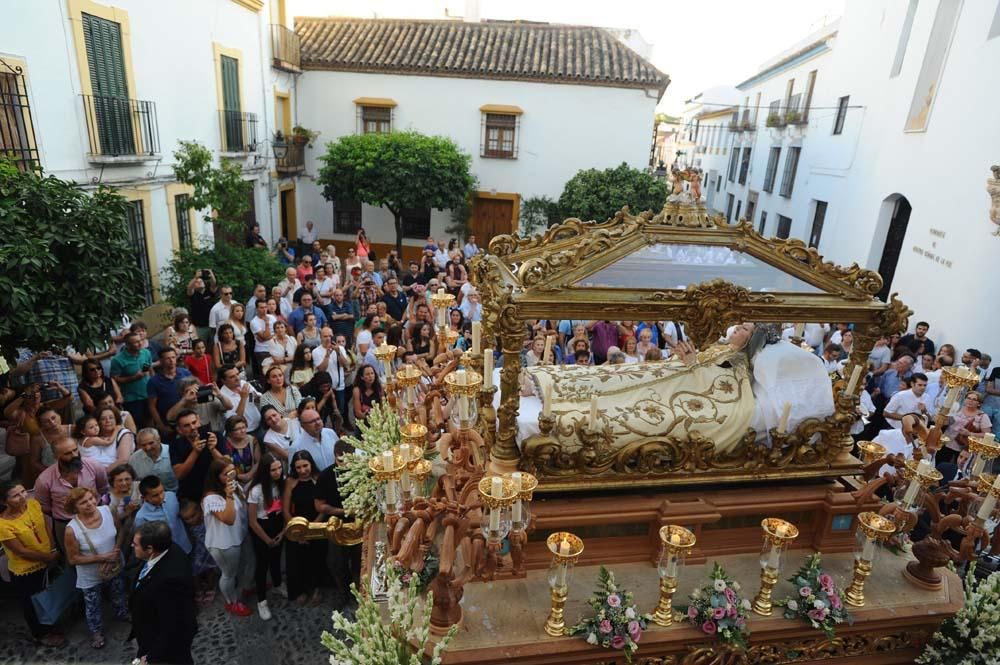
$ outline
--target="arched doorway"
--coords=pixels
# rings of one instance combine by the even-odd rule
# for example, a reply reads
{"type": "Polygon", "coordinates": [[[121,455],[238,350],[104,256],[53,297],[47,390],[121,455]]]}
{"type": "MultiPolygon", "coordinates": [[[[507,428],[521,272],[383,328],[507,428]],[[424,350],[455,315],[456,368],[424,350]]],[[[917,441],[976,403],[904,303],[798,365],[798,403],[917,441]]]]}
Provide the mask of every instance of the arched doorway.
{"type": "Polygon", "coordinates": [[[893,194],[884,199],[881,208],[872,245],[873,258],[878,255],[878,271],[883,279],[883,287],[877,296],[884,301],[888,299],[891,290],[894,276],[903,245],[912,208],[907,198],[900,194],[893,194]],[[875,253],[880,243],[882,247],[880,255],[875,253]]]}

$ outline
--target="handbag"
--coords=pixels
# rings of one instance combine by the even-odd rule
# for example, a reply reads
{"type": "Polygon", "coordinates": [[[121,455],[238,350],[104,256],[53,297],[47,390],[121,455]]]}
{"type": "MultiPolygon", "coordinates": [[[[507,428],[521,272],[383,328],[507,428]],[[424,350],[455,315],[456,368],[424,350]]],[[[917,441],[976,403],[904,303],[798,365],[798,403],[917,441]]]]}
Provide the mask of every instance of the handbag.
{"type": "Polygon", "coordinates": [[[52,581],[51,574],[54,569],[50,568],[46,572],[46,586],[44,590],[30,597],[40,624],[48,626],[55,625],[70,606],[74,604],[79,595],[79,591],[76,587],[77,578],[75,568],[70,566],[63,569],[61,573],[52,581]]]}
{"type": "MultiPolygon", "coordinates": [[[[99,577],[103,583],[119,576],[122,570],[123,565],[120,557],[114,561],[103,561],[99,563],[98,568],[99,577]]],[[[89,530],[83,526],[82,522],[74,518],[74,521],[78,524],[89,547],[95,556],[100,554],[92,542],[88,532],[89,530]]]]}
{"type": "Polygon", "coordinates": [[[19,457],[30,453],[30,434],[23,429],[25,417],[23,411],[17,421],[7,426],[4,447],[6,454],[13,457],[19,457]]]}

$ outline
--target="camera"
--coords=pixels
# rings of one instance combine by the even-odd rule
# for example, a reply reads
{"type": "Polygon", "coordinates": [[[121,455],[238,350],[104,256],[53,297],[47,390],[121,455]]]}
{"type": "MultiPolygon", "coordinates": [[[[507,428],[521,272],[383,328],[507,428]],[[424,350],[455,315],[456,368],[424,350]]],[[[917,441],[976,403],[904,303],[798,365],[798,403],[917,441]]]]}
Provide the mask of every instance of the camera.
{"type": "Polygon", "coordinates": [[[211,275],[210,271],[207,269],[202,269],[201,272],[201,276],[203,280],[206,280],[210,279],[210,275],[211,275]]]}
{"type": "Polygon", "coordinates": [[[141,368],[143,372],[148,372],[151,368],[151,364],[149,363],[144,363],[141,368]]]}
{"type": "Polygon", "coordinates": [[[198,387],[197,396],[197,403],[207,403],[213,399],[213,391],[211,385],[203,385],[198,387]]]}

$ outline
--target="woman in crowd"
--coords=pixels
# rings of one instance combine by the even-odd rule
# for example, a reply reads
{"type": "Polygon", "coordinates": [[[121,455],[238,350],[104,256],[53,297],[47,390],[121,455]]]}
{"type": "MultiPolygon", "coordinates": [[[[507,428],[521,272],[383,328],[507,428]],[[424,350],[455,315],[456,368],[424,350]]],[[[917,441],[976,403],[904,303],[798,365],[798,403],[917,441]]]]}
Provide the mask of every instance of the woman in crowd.
{"type": "MultiPolygon", "coordinates": [[[[296,349],[291,368],[291,384],[300,389],[311,380],[315,372],[312,356],[312,348],[301,343],[296,349]]],[[[311,313],[309,316],[315,318],[311,313]]]]}
{"type": "Polygon", "coordinates": [[[187,354],[192,352],[194,340],[198,339],[197,332],[191,324],[189,315],[185,312],[181,312],[174,316],[173,325],[165,330],[165,337],[168,345],[176,351],[179,360],[183,360],[187,354]]]}
{"type": "Polygon", "coordinates": [[[949,441],[938,452],[935,458],[937,465],[946,462],[955,462],[961,452],[967,449],[969,435],[992,433],[992,424],[989,417],[981,410],[982,396],[977,391],[969,391],[966,395],[962,406],[953,416],[949,418],[950,422],[944,433],[949,437],[949,441]]]}
{"type": "Polygon", "coordinates": [[[51,524],[47,522],[38,501],[29,497],[24,485],[17,481],[0,482],[0,542],[7,557],[7,565],[11,574],[10,585],[21,606],[22,614],[33,638],[37,644],[52,647],[62,647],[65,643],[65,638],[53,628],[40,623],[31,597],[44,590],[46,581],[46,568],[59,559],[59,552],[55,547],[51,524]]]}
{"type": "Polygon", "coordinates": [[[207,473],[202,507],[205,529],[205,543],[209,552],[220,569],[219,589],[224,598],[226,611],[236,616],[246,617],[253,613],[240,599],[236,582],[247,571],[252,552],[246,537],[248,532],[246,510],[239,495],[240,491],[236,478],[236,469],[227,457],[212,460],[207,473]]]}
{"type": "Polygon", "coordinates": [[[347,255],[344,262],[345,275],[350,276],[352,270],[356,267],[362,270],[362,265],[363,261],[357,256],[357,250],[353,247],[347,249],[347,255]]]}
{"type": "Polygon", "coordinates": [[[287,316],[291,313],[292,309],[289,300],[281,296],[281,292],[279,288],[275,287],[272,292],[272,296],[267,301],[266,313],[280,320],[287,322],[287,316]]]}
{"type": "Polygon", "coordinates": [[[272,585],[277,588],[281,586],[282,531],[284,527],[283,500],[285,481],[285,462],[266,452],[262,457],[247,495],[247,517],[255,554],[255,580],[258,612],[262,620],[268,620],[272,617],[267,602],[267,576],[270,571],[272,585]]]}
{"type": "Polygon", "coordinates": [[[327,245],[327,258],[324,264],[327,276],[332,277],[338,285],[343,282],[342,261],[336,253],[336,246],[332,245],[327,245]]]}
{"type": "Polygon", "coordinates": [[[280,411],[272,405],[267,405],[261,408],[261,415],[262,421],[267,429],[263,438],[264,446],[272,456],[287,463],[289,450],[295,442],[302,431],[297,419],[289,419],[282,416],[280,411]]]}
{"type": "MultiPolygon", "coordinates": [[[[325,540],[314,540],[303,543],[288,542],[286,549],[286,569],[288,573],[287,586],[288,597],[300,605],[306,604],[311,593],[311,603],[317,606],[320,600],[319,583],[324,570],[327,545],[325,540]]],[[[314,460],[308,451],[300,450],[293,454],[290,465],[291,473],[284,486],[283,501],[283,513],[286,522],[295,517],[302,517],[313,522],[318,515],[315,507],[317,472],[314,460]]]]}
{"type": "MultiPolygon", "coordinates": [[[[639,358],[644,358],[649,351],[658,348],[653,339],[653,329],[649,327],[644,327],[640,329],[637,337],[636,354],[639,358]]],[[[627,349],[625,349],[626,355],[630,355],[627,349]]]]}
{"type": "Polygon", "coordinates": [[[198,379],[200,384],[204,385],[212,383],[212,378],[214,370],[212,359],[208,354],[204,340],[197,339],[193,342],[192,349],[192,353],[184,357],[184,365],[192,375],[198,379]]]}
{"type": "Polygon", "coordinates": [[[630,335],[625,338],[622,350],[625,356],[625,362],[628,364],[632,364],[639,363],[641,358],[636,339],[630,335]]]}
{"type": "Polygon", "coordinates": [[[289,384],[286,380],[284,367],[273,363],[265,372],[265,378],[268,389],[262,393],[260,400],[260,408],[269,405],[274,406],[284,417],[297,418],[297,405],[301,398],[301,394],[298,388],[293,384],[289,384]]]}
{"type": "Polygon", "coordinates": [[[74,516],[70,521],[65,532],[65,546],[68,563],[76,567],[77,587],[84,595],[86,623],[91,633],[91,646],[96,650],[104,647],[102,611],[102,597],[104,589],[109,591],[116,617],[121,620],[127,620],[129,616],[126,599],[121,548],[124,538],[124,532],[120,532],[117,518],[108,506],[99,506],[96,492],[88,487],[78,487],[71,490],[66,499],[66,511],[74,516]]]}
{"type": "Polygon", "coordinates": [[[539,335],[533,338],[531,345],[525,354],[525,367],[532,367],[542,363],[545,346],[545,338],[539,335]]]}
{"type": "Polygon", "coordinates": [[[225,322],[233,327],[235,339],[242,340],[245,344],[247,328],[245,321],[245,305],[234,301],[230,308],[230,318],[225,322]]]}
{"type": "Polygon", "coordinates": [[[320,345],[321,341],[321,332],[316,323],[316,315],[312,312],[308,312],[304,318],[304,327],[296,336],[298,346],[312,349],[320,345]]]}
{"type": "Polygon", "coordinates": [[[465,318],[461,311],[456,307],[451,307],[448,312],[448,316],[449,330],[458,334],[460,340],[462,330],[465,323],[465,318]]]}
{"type": "Polygon", "coordinates": [[[449,254],[453,257],[448,263],[446,267],[446,287],[448,292],[456,297],[456,302],[460,304],[462,299],[462,287],[468,280],[468,275],[467,270],[464,264],[464,258],[461,250],[455,250],[449,254]]]}
{"type": "Polygon", "coordinates": [[[332,376],[328,372],[322,371],[316,373],[311,381],[304,388],[305,394],[314,398],[315,402],[314,408],[319,412],[325,426],[330,427],[339,433],[343,431],[343,418],[338,406],[332,376]]]}
{"type": "Polygon", "coordinates": [[[107,504],[121,524],[125,518],[131,518],[139,508],[141,503],[141,498],[138,488],[138,482],[135,476],[135,472],[129,464],[119,464],[112,468],[108,473],[109,492],[107,504]]]}
{"type": "Polygon", "coordinates": [[[374,254],[371,249],[371,245],[366,234],[365,230],[362,228],[358,230],[355,246],[356,248],[356,254],[362,265],[369,260],[374,260],[374,254]]]}
{"type": "Polygon", "coordinates": [[[227,322],[219,326],[213,352],[213,363],[216,368],[226,365],[233,365],[243,373],[246,367],[246,357],[245,344],[242,337],[237,337],[233,325],[227,322]]]}
{"type": "Polygon", "coordinates": [[[105,375],[101,362],[87,358],[82,365],[81,370],[82,377],[78,387],[78,394],[84,409],[88,413],[96,413],[96,403],[95,396],[99,393],[106,393],[112,395],[115,403],[122,404],[123,400],[120,389],[115,381],[105,375]]]}
{"type": "Polygon", "coordinates": [[[112,409],[116,414],[119,422],[127,429],[133,432],[138,431],[134,420],[130,413],[121,409],[115,403],[112,395],[105,393],[99,393],[95,395],[95,412],[105,409],[112,409]]]}
{"type": "Polygon", "coordinates": [[[270,355],[262,364],[265,375],[269,375],[268,370],[272,367],[280,368],[287,378],[290,374],[291,364],[297,345],[295,339],[288,334],[289,327],[285,321],[278,320],[274,324],[274,334],[266,347],[270,355]]]}
{"type": "Polygon", "coordinates": [[[134,433],[123,426],[116,411],[110,408],[101,408],[97,414],[99,429],[98,436],[112,440],[112,444],[103,448],[97,448],[98,453],[93,458],[109,470],[119,464],[125,464],[135,449],[135,442],[134,433]]]}
{"type": "MultiPolygon", "coordinates": [[[[841,333],[841,340],[840,345],[842,349],[841,353],[838,358],[839,361],[849,360],[850,356],[853,351],[853,331],[849,330],[846,330],[841,333]]],[[[933,367],[927,367],[925,371],[931,371],[933,367]]]]}
{"type": "Polygon", "coordinates": [[[566,364],[577,364],[577,356],[582,353],[586,353],[587,364],[593,364],[593,358],[590,349],[590,344],[588,340],[584,339],[579,339],[573,338],[572,344],[564,355],[566,364]]]}
{"type": "Polygon", "coordinates": [[[261,456],[261,449],[255,437],[248,432],[246,419],[238,414],[228,417],[225,423],[224,434],[225,435],[220,447],[222,454],[229,457],[236,472],[236,476],[241,488],[246,488],[253,479],[261,456]]]}
{"type": "Polygon", "coordinates": [[[374,312],[380,321],[382,326],[387,328],[399,323],[389,315],[387,305],[383,300],[374,303],[375,308],[374,312]]]}
{"type": "Polygon", "coordinates": [[[429,359],[433,337],[433,331],[432,326],[428,323],[419,323],[411,328],[409,348],[418,358],[429,359]]]}
{"type": "Polygon", "coordinates": [[[382,388],[375,368],[369,364],[364,364],[359,369],[356,375],[353,392],[353,410],[355,423],[365,419],[374,404],[382,400],[382,388]]]}
{"type": "Polygon", "coordinates": [[[203,512],[199,502],[188,499],[180,499],[180,517],[185,524],[192,546],[192,551],[190,557],[196,587],[195,600],[199,607],[206,607],[214,601],[219,570],[206,545],[206,529],[203,512]]]}
{"type": "Polygon", "coordinates": [[[389,326],[386,332],[386,344],[396,347],[396,355],[393,364],[393,369],[398,369],[407,350],[404,338],[404,328],[402,324],[396,323],[389,326]]]}
{"type": "MultiPolygon", "coordinates": [[[[21,409],[26,414],[32,413],[34,417],[24,416],[21,426],[25,432],[30,432],[28,455],[22,460],[22,468],[27,484],[33,486],[36,478],[43,470],[55,462],[52,444],[67,436],[72,436],[72,427],[63,423],[59,412],[48,406],[36,407],[40,393],[37,390],[30,394],[27,388],[21,409]]],[[[17,413],[12,419],[14,423],[18,423],[17,413]]]]}

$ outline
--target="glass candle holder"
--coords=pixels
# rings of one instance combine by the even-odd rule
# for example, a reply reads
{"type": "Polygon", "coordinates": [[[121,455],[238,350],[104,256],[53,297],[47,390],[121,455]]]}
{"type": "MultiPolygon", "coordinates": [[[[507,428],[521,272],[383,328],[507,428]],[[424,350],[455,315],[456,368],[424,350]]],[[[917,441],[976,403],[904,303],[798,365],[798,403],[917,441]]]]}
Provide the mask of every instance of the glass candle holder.
{"type": "Polygon", "coordinates": [[[869,464],[886,455],[887,449],[881,444],[871,441],[858,441],[858,447],[862,455],[862,461],[865,465],[869,464]]]}
{"type": "Polygon", "coordinates": [[[672,605],[672,600],[677,588],[677,580],[686,559],[696,543],[696,537],[690,530],[678,525],[664,525],[659,531],[661,546],[658,564],[658,572],[660,580],[660,595],[658,604],[652,616],[652,622],[662,626],[671,626],[675,620],[672,605]]]}
{"type": "Polygon", "coordinates": [[[1000,455],[1000,444],[995,440],[995,435],[991,433],[979,435],[970,435],[968,438],[968,449],[972,456],[968,466],[969,472],[969,477],[974,479],[979,477],[990,463],[1000,455]]]}
{"type": "Polygon", "coordinates": [[[763,541],[759,560],[761,568],[761,586],[753,602],[753,611],[757,614],[763,616],[770,616],[773,610],[771,598],[772,591],[778,579],[778,575],[783,563],[785,551],[791,543],[800,533],[796,526],[779,518],[765,518],[761,524],[763,532],[763,541]]]}
{"type": "Polygon", "coordinates": [[[552,555],[548,576],[548,581],[551,592],[551,609],[544,626],[545,632],[552,636],[562,636],[565,632],[564,609],[565,603],[568,593],[568,585],[572,570],[579,558],[584,548],[583,540],[569,532],[557,532],[550,535],[547,539],[546,544],[552,555]]]}
{"type": "Polygon", "coordinates": [[[478,395],[482,382],[482,376],[474,371],[463,369],[459,369],[448,374],[445,378],[446,389],[450,396],[452,403],[450,418],[458,429],[471,429],[475,427],[478,419],[478,395]]]}
{"type": "Polygon", "coordinates": [[[481,530],[488,543],[493,544],[498,544],[509,535],[511,528],[511,508],[517,496],[511,481],[500,476],[483,477],[478,484],[480,502],[482,507],[481,530]]]}
{"type": "Polygon", "coordinates": [[[867,578],[871,573],[875,562],[881,550],[881,546],[896,530],[896,524],[892,521],[873,512],[864,512],[858,515],[859,525],[857,530],[852,581],[844,596],[845,602],[856,607],[861,607],[865,605],[864,590],[864,585],[867,578]]]}
{"type": "Polygon", "coordinates": [[[430,461],[422,459],[410,470],[412,498],[416,499],[424,496],[424,491],[427,479],[431,476],[432,470],[432,465],[430,461]]]}
{"type": "Polygon", "coordinates": [[[988,533],[992,533],[1000,521],[1000,477],[985,473],[981,473],[978,478],[976,499],[970,503],[968,515],[977,526],[983,529],[988,533]]]}
{"type": "Polygon", "coordinates": [[[448,329],[448,311],[455,301],[455,296],[448,294],[444,288],[439,288],[438,291],[431,296],[431,305],[435,315],[436,322],[436,326],[439,332],[448,329]]]}
{"type": "Polygon", "coordinates": [[[525,530],[530,522],[530,514],[529,507],[533,497],[533,492],[539,483],[531,473],[517,471],[503,477],[510,481],[516,496],[511,509],[511,531],[520,532],[525,530]]]}
{"type": "Polygon", "coordinates": [[[376,493],[376,499],[380,509],[387,518],[397,515],[402,506],[402,493],[399,486],[399,482],[405,465],[396,450],[387,450],[380,454],[372,456],[369,460],[369,467],[376,481],[380,483],[376,493]]]}
{"type": "Polygon", "coordinates": [[[906,465],[903,471],[904,478],[908,481],[906,485],[896,490],[894,500],[899,508],[904,511],[916,514],[922,510],[924,492],[938,483],[943,477],[930,460],[926,459],[916,460],[906,460],[906,465]]]}
{"type": "Polygon", "coordinates": [[[386,384],[392,385],[394,379],[393,364],[395,360],[398,347],[384,343],[374,349],[374,354],[379,362],[381,363],[386,384]]]}
{"type": "Polygon", "coordinates": [[[418,368],[411,364],[406,364],[396,372],[396,386],[401,398],[396,400],[404,420],[411,420],[410,415],[421,405],[423,400],[420,389],[422,374],[418,368]]]}

